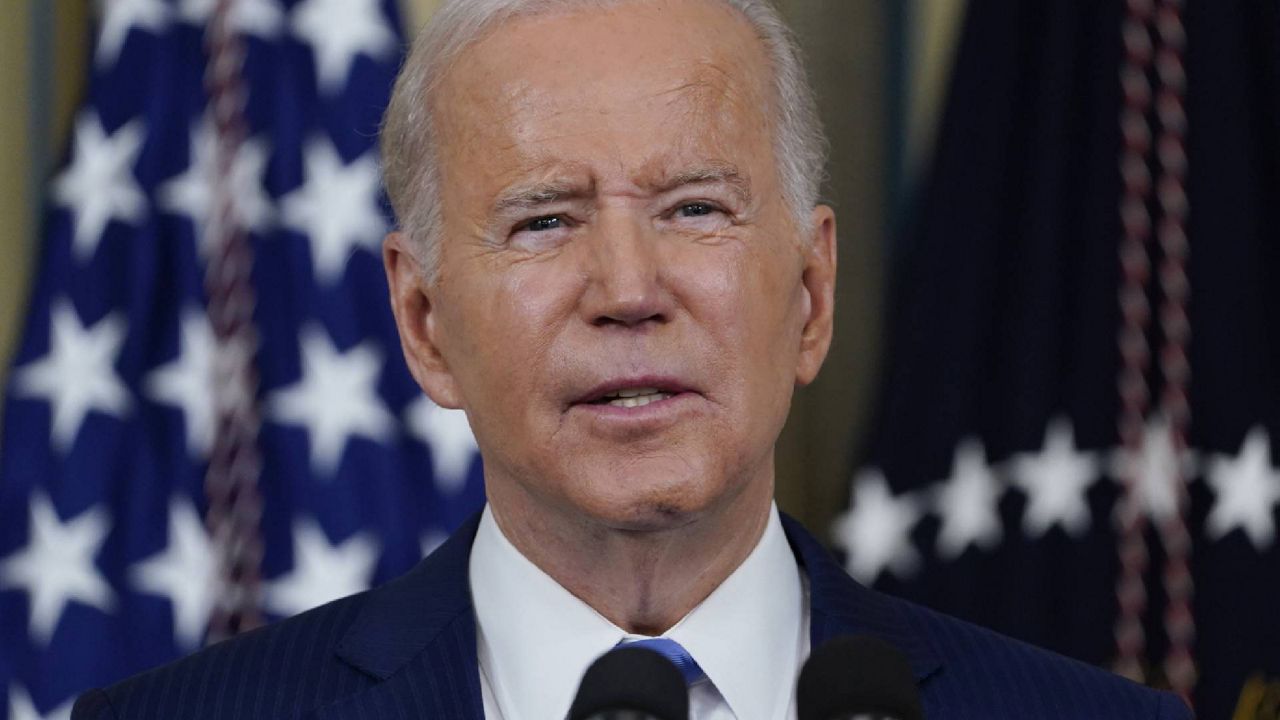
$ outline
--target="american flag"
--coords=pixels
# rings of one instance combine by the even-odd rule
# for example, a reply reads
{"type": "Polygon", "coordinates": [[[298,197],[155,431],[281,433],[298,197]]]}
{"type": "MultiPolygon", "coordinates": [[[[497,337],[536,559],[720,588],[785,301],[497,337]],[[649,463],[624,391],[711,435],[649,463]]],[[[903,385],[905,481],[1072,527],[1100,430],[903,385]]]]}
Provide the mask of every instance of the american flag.
{"type": "Polygon", "coordinates": [[[881,401],[851,487],[851,507],[833,529],[852,573],[879,587],[1188,697],[1206,720],[1276,718],[1280,694],[1280,283],[1280,7],[1274,3],[1162,0],[994,0],[969,4],[936,155],[910,230],[897,248],[881,401]]]}
{"type": "Polygon", "coordinates": [[[108,0],[100,15],[86,99],[78,112],[65,165],[48,187],[41,256],[25,328],[5,391],[0,477],[0,716],[14,720],[66,717],[76,694],[181,656],[239,627],[290,615],[401,574],[482,503],[483,494],[475,445],[463,414],[433,406],[404,367],[378,251],[391,219],[381,189],[376,140],[379,123],[405,43],[393,0],[108,0]]]}

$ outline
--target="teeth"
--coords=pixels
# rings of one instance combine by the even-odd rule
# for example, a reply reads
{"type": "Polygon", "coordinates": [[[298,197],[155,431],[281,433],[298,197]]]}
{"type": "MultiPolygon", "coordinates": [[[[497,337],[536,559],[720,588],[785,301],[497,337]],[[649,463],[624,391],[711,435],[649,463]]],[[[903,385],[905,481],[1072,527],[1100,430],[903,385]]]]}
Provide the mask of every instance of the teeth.
{"type": "Polygon", "coordinates": [[[658,393],[659,391],[654,388],[631,388],[627,389],[622,389],[611,393],[606,397],[610,399],[617,398],[629,398],[658,393]]]}
{"type": "Polygon", "coordinates": [[[626,390],[617,393],[620,397],[609,400],[608,404],[615,407],[631,408],[640,407],[671,397],[671,393],[666,393],[650,389],[636,391],[626,390]]]}

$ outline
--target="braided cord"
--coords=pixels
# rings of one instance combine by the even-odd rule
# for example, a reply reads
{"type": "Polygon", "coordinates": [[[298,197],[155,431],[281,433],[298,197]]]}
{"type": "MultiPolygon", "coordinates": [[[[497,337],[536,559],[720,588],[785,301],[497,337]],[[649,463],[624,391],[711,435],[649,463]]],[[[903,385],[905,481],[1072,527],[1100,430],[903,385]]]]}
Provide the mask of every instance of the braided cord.
{"type": "MultiPolygon", "coordinates": [[[[1185,92],[1186,80],[1183,62],[1186,38],[1181,16],[1181,0],[1161,0],[1156,14],[1157,48],[1154,61],[1159,83],[1155,106],[1161,129],[1155,146],[1160,169],[1156,184],[1156,197],[1162,214],[1155,233],[1162,255],[1158,276],[1164,297],[1158,313],[1163,340],[1159,355],[1163,385],[1159,402],[1160,412],[1167,421],[1176,458],[1186,456],[1191,415],[1188,401],[1190,324],[1188,315],[1189,281],[1186,269],[1189,248],[1186,227],[1188,213],[1185,92]]],[[[1163,669],[1172,689],[1188,701],[1197,676],[1191,649],[1195,634],[1192,600],[1194,587],[1190,569],[1191,542],[1186,519],[1189,504],[1187,485],[1189,480],[1180,461],[1173,463],[1174,475],[1171,479],[1177,509],[1159,522],[1159,533],[1166,556],[1162,577],[1167,600],[1163,627],[1170,643],[1163,669]]]]}
{"type": "Polygon", "coordinates": [[[206,39],[209,62],[206,79],[216,133],[216,174],[209,234],[211,249],[205,276],[209,316],[217,342],[214,364],[217,393],[217,430],[204,488],[209,505],[206,522],[217,552],[222,591],[211,622],[209,637],[211,643],[262,624],[260,609],[260,584],[262,545],[259,529],[262,509],[258,486],[261,464],[257,441],[261,421],[256,399],[259,382],[255,365],[258,341],[252,318],[257,296],[250,281],[254,259],[248,236],[236,217],[233,165],[247,134],[244,113],[246,94],[242,76],[245,48],[229,22],[235,0],[217,0],[206,39]]]}
{"type": "Polygon", "coordinates": [[[1122,28],[1123,54],[1120,69],[1122,100],[1120,123],[1123,145],[1119,163],[1123,186],[1119,210],[1123,229],[1119,250],[1122,275],[1118,299],[1122,318],[1117,338],[1121,360],[1117,383],[1120,400],[1118,432],[1126,459],[1121,471],[1122,496],[1117,507],[1119,574],[1116,591],[1119,612],[1114,630],[1117,652],[1115,671],[1139,683],[1145,680],[1142,661],[1147,645],[1142,621],[1147,607],[1145,576],[1150,559],[1145,537],[1147,522],[1140,491],[1136,459],[1142,455],[1145,431],[1145,417],[1150,399],[1146,376],[1152,355],[1147,338],[1151,312],[1146,293],[1151,271],[1148,247],[1152,223],[1148,205],[1152,182],[1147,160],[1153,136],[1147,117],[1151,102],[1151,87],[1147,76],[1154,54],[1147,26],[1153,12],[1152,0],[1127,0],[1122,28]]]}

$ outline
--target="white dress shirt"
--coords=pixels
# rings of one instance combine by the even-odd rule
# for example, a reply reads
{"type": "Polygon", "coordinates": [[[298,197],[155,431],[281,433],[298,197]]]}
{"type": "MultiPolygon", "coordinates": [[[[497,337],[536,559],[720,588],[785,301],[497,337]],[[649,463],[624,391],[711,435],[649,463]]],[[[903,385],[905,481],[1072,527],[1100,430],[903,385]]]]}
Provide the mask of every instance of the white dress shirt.
{"type": "MultiPolygon", "coordinates": [[[[479,669],[485,716],[491,720],[559,720],[566,717],[583,673],[596,658],[625,638],[636,639],[577,598],[529,561],[506,539],[486,506],[470,556],[470,583],[477,619],[479,669]]],[[[796,676],[809,650],[809,612],[806,586],[786,538],[775,506],[760,541],[743,563],[697,607],[663,635],[682,644],[708,676],[690,689],[691,718],[695,720],[782,720],[795,717],[794,696],[796,676]]]]}

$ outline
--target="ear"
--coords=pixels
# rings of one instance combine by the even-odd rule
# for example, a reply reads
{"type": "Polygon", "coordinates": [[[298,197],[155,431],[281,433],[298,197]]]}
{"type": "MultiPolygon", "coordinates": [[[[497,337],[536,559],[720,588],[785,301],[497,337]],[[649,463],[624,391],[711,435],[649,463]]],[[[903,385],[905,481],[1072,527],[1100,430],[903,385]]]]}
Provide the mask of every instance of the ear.
{"type": "Polygon", "coordinates": [[[796,370],[797,385],[806,385],[814,380],[829,350],[833,334],[834,292],[837,263],[835,212],[828,206],[819,204],[812,212],[808,229],[808,239],[802,276],[802,283],[805,296],[805,324],[802,330],[796,370]]]}
{"type": "Polygon", "coordinates": [[[419,385],[438,406],[454,409],[462,408],[462,404],[456,381],[441,351],[440,344],[439,314],[435,309],[432,298],[435,291],[429,284],[408,237],[399,231],[388,234],[383,243],[383,258],[389,289],[390,302],[398,330],[404,355],[411,373],[419,385]]]}

